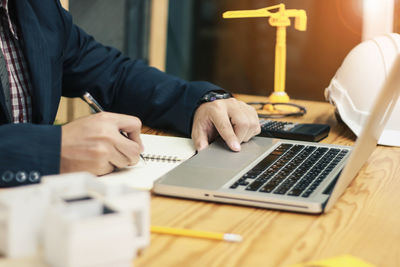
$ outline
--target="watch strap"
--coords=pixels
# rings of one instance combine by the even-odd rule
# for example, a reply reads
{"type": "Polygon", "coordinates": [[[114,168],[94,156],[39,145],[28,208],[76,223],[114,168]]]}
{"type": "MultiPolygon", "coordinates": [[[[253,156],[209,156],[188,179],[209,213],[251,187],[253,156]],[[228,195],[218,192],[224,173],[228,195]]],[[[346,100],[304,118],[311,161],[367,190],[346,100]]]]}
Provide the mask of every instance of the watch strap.
{"type": "Polygon", "coordinates": [[[230,93],[225,91],[211,91],[209,92],[208,92],[201,97],[199,101],[199,105],[203,103],[210,102],[221,99],[226,99],[231,98],[234,96],[230,93]]]}

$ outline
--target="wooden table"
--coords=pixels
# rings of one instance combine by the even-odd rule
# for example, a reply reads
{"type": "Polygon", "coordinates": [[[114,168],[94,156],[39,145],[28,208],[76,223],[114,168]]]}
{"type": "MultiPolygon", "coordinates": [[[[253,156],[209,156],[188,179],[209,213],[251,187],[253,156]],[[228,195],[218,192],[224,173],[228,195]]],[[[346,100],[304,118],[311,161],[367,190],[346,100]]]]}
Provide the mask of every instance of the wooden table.
{"type": "MultiPolygon", "coordinates": [[[[133,264],[138,267],[165,266],[252,266],[284,266],[311,260],[350,254],[377,266],[384,267],[400,266],[400,193],[400,148],[383,147],[379,146],[345,193],[329,213],[317,216],[255,208],[153,196],[151,202],[151,224],[166,226],[241,234],[245,239],[242,243],[234,243],[152,234],[150,246],[141,253],[133,264]]],[[[307,107],[308,111],[304,117],[287,119],[293,121],[327,123],[332,127],[330,134],[323,142],[345,145],[353,145],[355,137],[345,125],[336,121],[333,107],[327,103],[304,101],[293,101],[307,107]]],[[[26,260],[0,260],[0,266],[45,266],[37,256],[26,260]]],[[[245,101],[262,101],[266,98],[238,95],[237,97],[245,101]]],[[[157,134],[168,134],[164,132],[145,128],[143,132],[157,134]]]]}
{"type": "MultiPolygon", "coordinates": [[[[345,193],[329,213],[317,216],[300,214],[255,208],[153,196],[151,203],[151,224],[241,234],[245,240],[240,243],[233,243],[151,234],[151,244],[135,261],[135,266],[258,266],[284,266],[311,260],[350,254],[377,266],[400,266],[400,173],[400,148],[383,147],[379,146],[345,193]]],[[[343,123],[338,123],[334,115],[334,108],[328,103],[304,101],[293,101],[304,105],[308,110],[307,114],[300,118],[286,120],[306,122],[327,123],[332,127],[329,136],[321,142],[345,145],[352,145],[356,138],[343,123]]],[[[254,101],[267,100],[264,98],[238,95],[237,97],[245,101],[254,101]]],[[[155,133],[154,129],[146,132],[155,133]]]]}

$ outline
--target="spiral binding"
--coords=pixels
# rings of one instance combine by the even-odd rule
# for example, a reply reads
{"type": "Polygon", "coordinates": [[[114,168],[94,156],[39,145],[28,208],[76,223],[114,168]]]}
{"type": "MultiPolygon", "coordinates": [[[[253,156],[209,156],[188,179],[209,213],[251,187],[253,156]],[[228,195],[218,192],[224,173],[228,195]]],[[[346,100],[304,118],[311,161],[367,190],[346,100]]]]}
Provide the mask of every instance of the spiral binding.
{"type": "Polygon", "coordinates": [[[144,160],[149,161],[161,162],[165,162],[172,163],[181,161],[183,160],[175,156],[161,155],[147,154],[143,154],[143,156],[144,160]]]}

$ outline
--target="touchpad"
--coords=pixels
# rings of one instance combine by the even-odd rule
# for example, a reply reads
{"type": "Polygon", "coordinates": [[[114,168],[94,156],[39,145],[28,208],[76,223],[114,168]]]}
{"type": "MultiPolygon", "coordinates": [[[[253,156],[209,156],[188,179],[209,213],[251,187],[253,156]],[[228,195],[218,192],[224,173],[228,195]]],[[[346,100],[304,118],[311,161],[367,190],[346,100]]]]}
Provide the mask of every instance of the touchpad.
{"type": "Polygon", "coordinates": [[[229,169],[237,169],[241,170],[250,164],[259,157],[267,151],[273,146],[272,139],[266,138],[258,138],[256,137],[248,142],[241,145],[241,152],[232,152],[222,139],[219,139],[211,144],[210,146],[193,157],[184,163],[191,166],[196,167],[203,167],[229,169]]]}

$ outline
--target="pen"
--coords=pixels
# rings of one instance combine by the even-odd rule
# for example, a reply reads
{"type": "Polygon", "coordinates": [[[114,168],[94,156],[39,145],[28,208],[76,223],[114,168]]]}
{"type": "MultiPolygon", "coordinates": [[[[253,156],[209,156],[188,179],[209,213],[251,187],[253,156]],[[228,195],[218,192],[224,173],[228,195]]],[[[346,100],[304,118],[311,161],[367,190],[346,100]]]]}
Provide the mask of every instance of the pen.
{"type": "MultiPolygon", "coordinates": [[[[104,111],[104,110],[101,106],[93,97],[89,92],[85,92],[82,96],[82,99],[97,113],[104,111]]],[[[128,138],[127,134],[125,132],[121,131],[121,134],[128,138]]],[[[141,153],[140,156],[144,162],[146,162],[144,157],[141,153]]]]}
{"type": "Polygon", "coordinates": [[[208,239],[228,241],[229,242],[241,242],[243,239],[241,235],[229,233],[223,233],[213,232],[194,230],[185,229],[181,228],[177,228],[158,226],[151,226],[149,230],[153,233],[160,234],[167,234],[171,235],[191,237],[208,239]]]}
{"type": "Polygon", "coordinates": [[[93,98],[89,92],[85,92],[82,97],[83,100],[97,113],[104,111],[104,110],[97,101],[93,98]]]}

